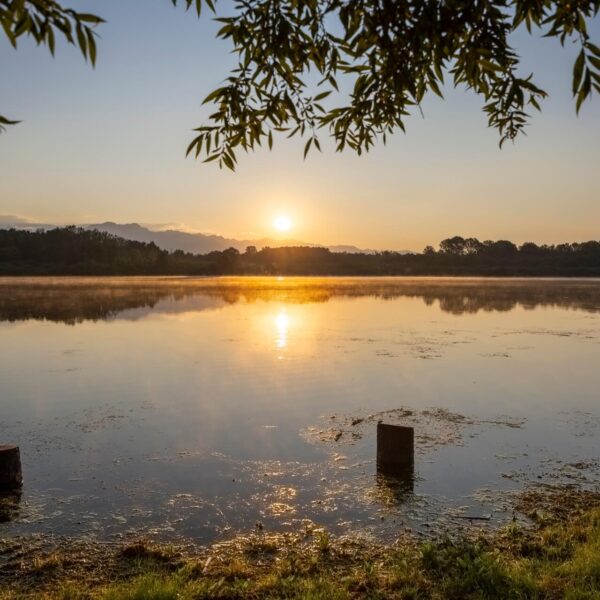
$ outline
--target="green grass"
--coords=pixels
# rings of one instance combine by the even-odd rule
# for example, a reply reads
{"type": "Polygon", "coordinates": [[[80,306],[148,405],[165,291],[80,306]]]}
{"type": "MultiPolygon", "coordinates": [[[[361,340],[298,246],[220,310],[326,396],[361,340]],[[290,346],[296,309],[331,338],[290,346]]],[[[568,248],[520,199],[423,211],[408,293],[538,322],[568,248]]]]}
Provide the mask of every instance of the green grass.
{"type": "Polygon", "coordinates": [[[338,540],[321,531],[303,536],[258,534],[215,546],[199,556],[183,557],[174,551],[137,544],[124,549],[111,559],[113,566],[104,575],[81,577],[71,560],[38,562],[38,568],[47,569],[36,579],[31,570],[20,580],[16,575],[12,584],[0,593],[0,600],[23,600],[32,598],[50,600],[196,600],[208,598],[245,599],[270,598],[328,600],[363,598],[382,599],[533,599],[600,600],[600,511],[598,507],[578,510],[557,520],[543,520],[535,527],[510,526],[494,534],[482,534],[475,539],[443,539],[423,544],[408,540],[390,547],[338,540]]]}

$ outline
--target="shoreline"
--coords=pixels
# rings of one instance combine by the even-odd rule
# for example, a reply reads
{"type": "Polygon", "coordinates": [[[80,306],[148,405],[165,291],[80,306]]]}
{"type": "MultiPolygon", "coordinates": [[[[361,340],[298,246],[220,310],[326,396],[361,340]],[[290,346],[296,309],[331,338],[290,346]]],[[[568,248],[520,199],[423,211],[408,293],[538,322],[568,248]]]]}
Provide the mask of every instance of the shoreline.
{"type": "Polygon", "coordinates": [[[515,508],[530,519],[531,524],[525,527],[514,522],[492,533],[473,528],[470,533],[453,533],[424,542],[405,534],[390,544],[371,542],[351,535],[333,537],[325,530],[313,525],[293,534],[273,533],[261,530],[203,547],[154,545],[142,540],[128,540],[119,546],[64,539],[52,549],[41,549],[35,540],[29,546],[22,540],[0,540],[0,558],[5,558],[0,577],[0,599],[91,600],[233,598],[486,598],[528,597],[551,598],[597,598],[600,593],[600,491],[583,491],[569,487],[541,488],[524,492],[515,508]],[[5,561],[9,550],[14,554],[13,560],[5,561]]]}

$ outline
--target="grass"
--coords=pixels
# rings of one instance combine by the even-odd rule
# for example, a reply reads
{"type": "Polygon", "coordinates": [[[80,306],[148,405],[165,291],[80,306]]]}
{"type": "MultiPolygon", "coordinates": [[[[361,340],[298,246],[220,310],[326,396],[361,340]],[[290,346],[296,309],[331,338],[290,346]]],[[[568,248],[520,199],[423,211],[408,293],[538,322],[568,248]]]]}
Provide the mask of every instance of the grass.
{"type": "Polygon", "coordinates": [[[0,591],[0,600],[170,600],[295,598],[336,600],[360,598],[385,599],[499,599],[600,600],[600,494],[582,496],[567,509],[566,496],[557,495],[555,512],[547,508],[540,514],[541,502],[534,502],[536,523],[528,527],[512,524],[498,532],[468,537],[445,538],[423,544],[408,538],[390,546],[334,538],[319,530],[293,535],[258,533],[214,546],[201,554],[184,556],[172,548],[153,547],[140,542],[102,556],[100,570],[91,577],[80,572],[75,558],[52,553],[52,559],[44,561],[37,557],[8,579],[0,591]]]}

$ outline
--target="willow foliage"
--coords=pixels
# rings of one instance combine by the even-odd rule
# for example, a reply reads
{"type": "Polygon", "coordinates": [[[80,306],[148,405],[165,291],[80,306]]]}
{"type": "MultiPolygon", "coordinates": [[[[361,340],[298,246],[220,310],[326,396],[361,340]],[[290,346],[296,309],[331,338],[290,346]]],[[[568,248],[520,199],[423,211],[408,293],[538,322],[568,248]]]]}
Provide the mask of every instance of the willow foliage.
{"type": "MultiPolygon", "coordinates": [[[[500,145],[521,135],[533,110],[538,110],[547,93],[535,84],[534,74],[522,74],[519,52],[511,45],[512,34],[519,29],[559,39],[562,45],[574,41],[580,49],[573,66],[572,88],[577,112],[593,91],[600,92],[600,48],[593,44],[588,33],[588,22],[599,14],[600,0],[234,0],[229,16],[216,16],[220,26],[217,37],[230,41],[239,63],[224,81],[224,85],[212,91],[203,101],[216,106],[207,123],[197,128],[187,153],[234,170],[239,149],[247,151],[264,144],[272,147],[275,132],[305,137],[305,155],[313,148],[320,149],[319,133],[327,132],[334,138],[338,152],[349,148],[360,154],[393,132],[404,129],[407,117],[419,107],[428,92],[440,96],[446,83],[463,86],[482,97],[489,125],[498,130],[500,145]]],[[[58,2],[38,0],[0,0],[0,21],[13,44],[20,35],[28,34],[53,50],[54,29],[79,46],[86,58],[95,61],[94,27],[102,19],[59,7],[58,2]]],[[[204,8],[216,12],[215,0],[170,0],[201,15],[204,8]]]]}

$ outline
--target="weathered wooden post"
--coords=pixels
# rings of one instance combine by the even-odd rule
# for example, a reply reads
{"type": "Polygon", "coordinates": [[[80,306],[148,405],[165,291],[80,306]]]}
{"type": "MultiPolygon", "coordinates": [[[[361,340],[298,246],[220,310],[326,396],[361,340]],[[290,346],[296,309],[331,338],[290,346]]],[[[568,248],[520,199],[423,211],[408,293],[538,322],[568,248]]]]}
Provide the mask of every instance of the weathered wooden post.
{"type": "Polygon", "coordinates": [[[0,445],[0,491],[13,491],[21,488],[22,484],[22,472],[19,447],[12,445],[0,445]]]}
{"type": "Polygon", "coordinates": [[[377,425],[377,471],[385,475],[396,476],[402,477],[414,471],[414,429],[410,427],[386,424],[379,422],[377,425]]]}

